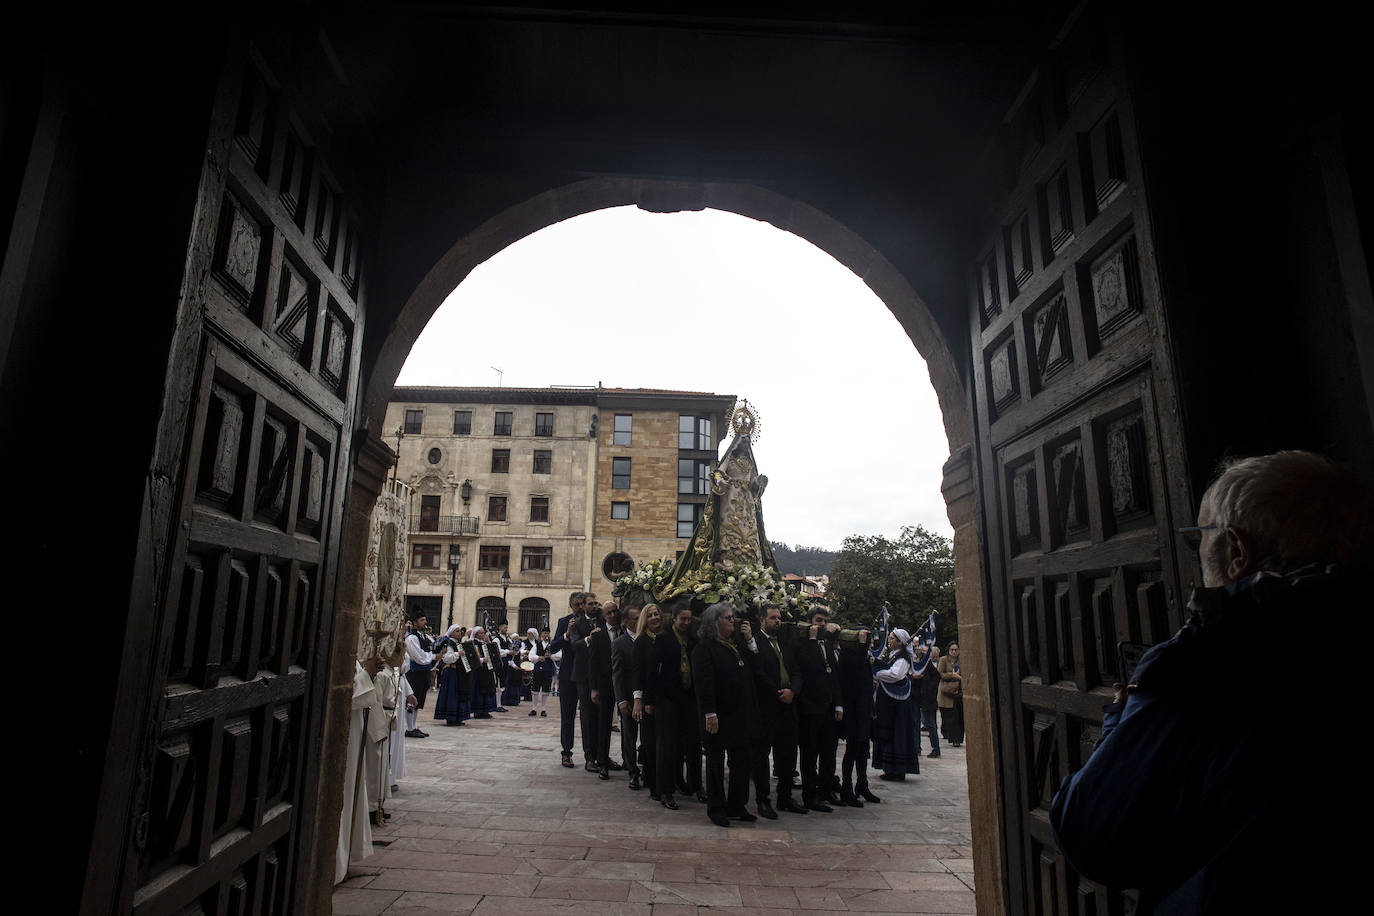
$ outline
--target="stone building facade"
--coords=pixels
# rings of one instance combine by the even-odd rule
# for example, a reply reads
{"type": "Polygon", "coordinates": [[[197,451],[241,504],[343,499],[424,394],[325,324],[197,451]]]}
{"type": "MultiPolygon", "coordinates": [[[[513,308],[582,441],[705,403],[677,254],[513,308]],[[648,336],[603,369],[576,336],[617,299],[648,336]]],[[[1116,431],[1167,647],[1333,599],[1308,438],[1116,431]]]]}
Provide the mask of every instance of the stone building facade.
{"type": "Polygon", "coordinates": [[[590,589],[605,599],[613,588],[610,577],[625,565],[675,553],[689,536],[705,500],[709,472],[734,401],[734,396],[646,389],[397,387],[387,410],[385,429],[399,456],[395,477],[411,489],[405,602],[408,612],[425,611],[433,628],[481,623],[486,612],[518,629],[549,624],[561,614],[570,591],[590,589]]]}
{"type": "Polygon", "coordinates": [[[735,402],[733,395],[641,389],[600,389],[597,395],[599,412],[596,505],[591,554],[595,561],[590,579],[591,589],[603,598],[611,592],[613,575],[629,565],[666,556],[673,558],[691,536],[709,493],[709,473],[713,470],[735,402]]]}

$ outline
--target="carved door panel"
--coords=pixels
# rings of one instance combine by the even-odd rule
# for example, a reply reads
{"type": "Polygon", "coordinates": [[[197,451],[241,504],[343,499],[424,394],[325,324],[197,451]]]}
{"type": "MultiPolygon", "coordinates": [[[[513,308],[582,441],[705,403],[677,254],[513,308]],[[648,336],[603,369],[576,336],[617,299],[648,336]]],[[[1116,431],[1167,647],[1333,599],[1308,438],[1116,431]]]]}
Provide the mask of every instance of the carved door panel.
{"type": "Polygon", "coordinates": [[[1001,163],[1011,188],[971,275],[971,314],[982,489],[988,528],[989,598],[994,624],[994,675],[999,701],[999,764],[1008,848],[1004,850],[1012,912],[1043,914],[1117,913],[1127,905],[1122,889],[1101,887],[1077,876],[1057,851],[1048,822],[1049,804],[1061,780],[1087,758],[1117,677],[1116,641],[1159,642],[1182,625],[1180,563],[1189,564],[1172,532],[1190,513],[1171,364],[1129,101],[1105,31],[1081,23],[1056,50],[1056,58],[1035,76],[1006,121],[1001,163]]]}
{"type": "Polygon", "coordinates": [[[162,532],[153,642],[141,664],[154,668],[143,692],[145,717],[125,793],[107,793],[105,804],[126,806],[117,895],[89,906],[141,913],[272,913],[300,910],[295,894],[313,828],[314,773],[308,762],[319,737],[328,668],[334,568],[353,416],[363,312],[357,227],[324,163],[264,66],[248,60],[224,81],[208,146],[178,321],[182,324],[169,373],[169,393],[159,434],[174,458],[177,476],[153,502],[162,532]]]}

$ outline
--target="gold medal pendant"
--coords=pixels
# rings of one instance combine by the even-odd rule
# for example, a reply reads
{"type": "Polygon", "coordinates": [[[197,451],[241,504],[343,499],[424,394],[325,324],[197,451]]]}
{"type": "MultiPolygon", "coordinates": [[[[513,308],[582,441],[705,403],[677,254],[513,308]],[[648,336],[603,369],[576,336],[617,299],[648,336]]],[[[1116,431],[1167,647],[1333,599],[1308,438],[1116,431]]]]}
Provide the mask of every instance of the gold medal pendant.
{"type": "Polygon", "coordinates": [[[744,663],[741,658],[737,663],[739,667],[744,667],[744,663]]]}

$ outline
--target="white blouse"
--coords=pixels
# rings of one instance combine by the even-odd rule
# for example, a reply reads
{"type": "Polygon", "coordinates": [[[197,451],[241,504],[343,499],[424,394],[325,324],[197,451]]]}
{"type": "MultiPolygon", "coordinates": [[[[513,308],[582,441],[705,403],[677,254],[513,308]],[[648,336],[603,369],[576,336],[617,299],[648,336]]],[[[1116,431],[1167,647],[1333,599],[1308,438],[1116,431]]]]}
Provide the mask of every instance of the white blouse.
{"type": "Polygon", "coordinates": [[[876,672],[875,676],[877,680],[887,683],[897,683],[907,678],[910,668],[909,662],[904,656],[896,660],[890,667],[876,672]]]}

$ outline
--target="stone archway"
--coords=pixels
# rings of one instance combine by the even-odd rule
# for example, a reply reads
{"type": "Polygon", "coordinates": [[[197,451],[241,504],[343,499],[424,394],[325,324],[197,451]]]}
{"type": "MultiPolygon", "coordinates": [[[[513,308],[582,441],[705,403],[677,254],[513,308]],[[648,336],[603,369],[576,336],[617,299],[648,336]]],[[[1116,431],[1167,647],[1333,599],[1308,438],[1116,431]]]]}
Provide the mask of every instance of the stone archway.
{"type": "MultiPolygon", "coordinates": [[[[975,848],[979,912],[1000,912],[1004,906],[1001,826],[994,755],[994,715],[988,683],[989,649],[983,594],[983,572],[973,450],[974,428],[961,364],[927,305],[904,275],[874,246],[828,214],[808,204],[767,189],[746,184],[596,177],[549,190],[495,215],[452,245],[411,293],[386,335],[365,385],[361,406],[368,442],[378,442],[387,401],[405,359],[434,312],[473,269],[519,239],[562,220],[601,209],[630,205],[654,212],[717,209],[757,219],[805,239],[836,259],[867,284],[892,312],[926,362],[941,410],[951,455],[945,466],[942,489],[954,535],[957,598],[960,611],[960,643],[971,669],[980,673],[965,681],[970,811],[975,848]]],[[[369,485],[378,478],[376,449],[360,449],[344,527],[342,569],[361,569],[367,542],[356,531],[374,497],[369,485]]],[[[325,728],[325,761],[343,760],[331,750],[347,746],[347,694],[352,681],[353,660],[336,652],[331,671],[330,701],[325,728]]],[[[352,645],[359,622],[353,581],[340,581],[335,645],[352,645]]],[[[327,823],[337,823],[339,801],[333,788],[342,776],[342,767],[326,763],[339,771],[323,774],[319,802],[327,823]]],[[[312,899],[323,906],[332,890],[329,869],[313,867],[312,899]]],[[[327,858],[318,847],[312,859],[316,866],[327,858]]]]}

